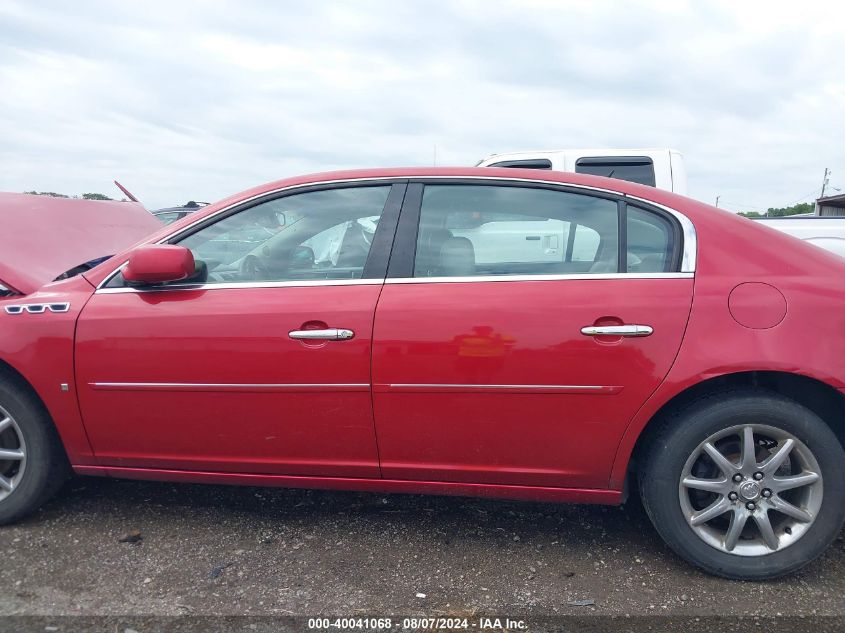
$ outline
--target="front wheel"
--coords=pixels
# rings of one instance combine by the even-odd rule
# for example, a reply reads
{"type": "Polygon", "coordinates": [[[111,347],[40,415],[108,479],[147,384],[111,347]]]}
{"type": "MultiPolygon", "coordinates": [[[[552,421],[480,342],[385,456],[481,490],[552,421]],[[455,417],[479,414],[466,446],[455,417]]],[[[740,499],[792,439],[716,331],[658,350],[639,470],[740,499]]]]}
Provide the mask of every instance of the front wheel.
{"type": "Polygon", "coordinates": [[[31,391],[20,381],[0,370],[0,525],[13,522],[39,507],[56,492],[69,475],[70,469],[58,436],[44,407],[31,391]]]}
{"type": "Polygon", "coordinates": [[[639,483],[644,506],[658,532],[673,550],[692,563],[712,573],[733,579],[766,579],[793,572],[818,557],[839,534],[845,517],[845,452],[835,434],[817,415],[793,401],[773,393],[748,391],[718,394],[698,401],[673,416],[649,445],[639,483]]]}

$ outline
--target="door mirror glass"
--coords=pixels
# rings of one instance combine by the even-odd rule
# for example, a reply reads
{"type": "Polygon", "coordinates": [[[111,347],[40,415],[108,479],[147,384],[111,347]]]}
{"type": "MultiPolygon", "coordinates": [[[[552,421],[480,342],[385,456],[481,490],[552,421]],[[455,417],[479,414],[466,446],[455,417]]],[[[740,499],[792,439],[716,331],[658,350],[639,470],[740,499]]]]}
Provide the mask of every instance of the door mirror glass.
{"type": "Polygon", "coordinates": [[[181,246],[169,245],[148,245],[137,248],[130,253],[128,263],[122,271],[124,280],[133,285],[151,285],[183,280],[193,275],[195,271],[195,264],[193,256],[190,250],[181,246]]]}

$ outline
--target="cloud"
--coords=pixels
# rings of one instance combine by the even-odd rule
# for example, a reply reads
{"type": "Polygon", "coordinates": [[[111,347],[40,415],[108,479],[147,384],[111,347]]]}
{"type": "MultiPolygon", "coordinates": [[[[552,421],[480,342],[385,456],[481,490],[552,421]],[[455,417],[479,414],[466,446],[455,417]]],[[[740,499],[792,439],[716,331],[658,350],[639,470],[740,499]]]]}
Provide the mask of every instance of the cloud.
{"type": "Polygon", "coordinates": [[[0,1],[0,190],[115,191],[110,183],[116,177],[152,208],[197,199],[213,200],[265,181],[305,172],[347,167],[432,164],[436,147],[438,164],[472,164],[490,152],[547,147],[676,147],[686,155],[691,195],[712,203],[716,195],[738,210],[783,205],[813,197],[825,167],[833,169],[832,183],[845,186],[844,134],[845,76],[836,51],[836,25],[842,23],[845,11],[832,3],[785,3],[462,1],[398,2],[170,2],[118,3],[95,0],[79,3],[0,1]]]}

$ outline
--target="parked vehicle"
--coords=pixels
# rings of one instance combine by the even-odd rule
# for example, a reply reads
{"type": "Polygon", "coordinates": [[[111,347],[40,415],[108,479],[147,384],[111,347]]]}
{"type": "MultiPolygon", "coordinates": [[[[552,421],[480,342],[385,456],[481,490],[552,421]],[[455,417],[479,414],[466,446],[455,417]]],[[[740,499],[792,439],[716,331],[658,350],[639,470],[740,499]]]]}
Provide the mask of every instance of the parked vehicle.
{"type": "Polygon", "coordinates": [[[687,194],[687,179],[683,156],[678,150],[666,148],[646,149],[568,149],[512,152],[491,155],[479,162],[477,166],[543,169],[597,175],[625,180],[655,187],[683,195],[687,194]]]}
{"type": "Polygon", "coordinates": [[[834,253],[840,256],[845,256],[845,217],[811,216],[795,216],[764,218],[755,218],[755,221],[834,253]]]}
{"type": "MultiPolygon", "coordinates": [[[[79,474],[176,481],[485,496],[538,501],[619,504],[636,487],[658,532],[675,552],[714,575],[759,580],[792,572],[819,556],[840,533],[845,515],[845,370],[839,314],[845,304],[843,259],[759,224],[660,189],[618,180],[550,170],[472,168],[354,170],[292,178],[233,195],[157,232],[140,244],[75,277],[48,284],[50,276],[28,274],[49,256],[21,248],[13,285],[19,294],[0,301],[0,522],[12,522],[47,501],[71,470],[79,474]],[[220,236],[274,224],[224,260],[205,257],[207,246],[220,236]]],[[[44,227],[44,233],[66,233],[76,220],[69,214],[44,227]]]]}
{"type": "Polygon", "coordinates": [[[208,204],[204,202],[197,202],[192,200],[184,205],[173,207],[163,208],[152,211],[152,214],[161,222],[166,225],[181,219],[199,210],[208,204]]]}

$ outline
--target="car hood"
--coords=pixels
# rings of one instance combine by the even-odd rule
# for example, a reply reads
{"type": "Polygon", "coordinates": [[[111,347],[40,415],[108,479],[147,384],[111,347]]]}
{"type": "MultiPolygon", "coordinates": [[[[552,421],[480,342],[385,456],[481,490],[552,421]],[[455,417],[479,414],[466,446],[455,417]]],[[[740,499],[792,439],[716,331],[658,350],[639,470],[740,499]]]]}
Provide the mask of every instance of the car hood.
{"type": "Polygon", "coordinates": [[[160,222],[139,203],[59,198],[26,194],[0,192],[0,225],[2,229],[3,245],[0,249],[0,283],[21,293],[29,294],[72,268],[101,257],[119,252],[148,235],[162,228],[160,222]]]}

